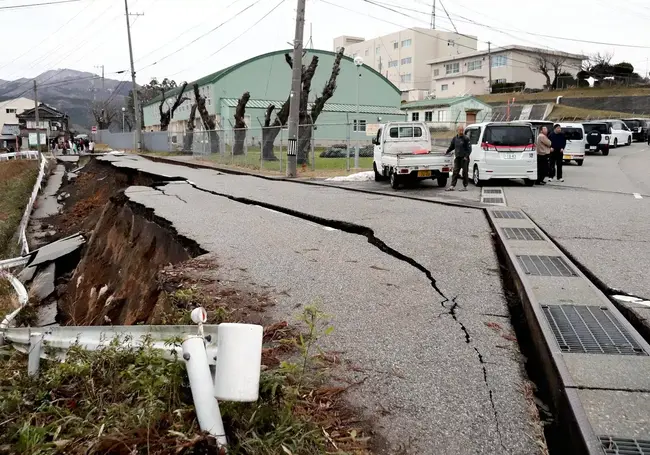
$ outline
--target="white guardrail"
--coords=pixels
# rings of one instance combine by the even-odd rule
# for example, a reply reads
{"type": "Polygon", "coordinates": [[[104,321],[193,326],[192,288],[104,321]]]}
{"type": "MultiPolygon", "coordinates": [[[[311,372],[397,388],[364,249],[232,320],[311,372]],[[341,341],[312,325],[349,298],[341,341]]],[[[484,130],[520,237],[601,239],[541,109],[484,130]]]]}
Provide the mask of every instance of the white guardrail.
{"type": "MultiPolygon", "coordinates": [[[[19,307],[15,310],[7,315],[0,324],[0,330],[8,328],[11,323],[16,316],[23,308],[27,304],[28,298],[28,294],[26,289],[22,283],[15,277],[11,274],[0,269],[0,277],[6,278],[12,285],[18,297],[19,307]]],[[[2,344],[2,340],[0,338],[0,345],[2,344]]]]}
{"type": "Polygon", "coordinates": [[[15,152],[18,153],[35,153],[37,159],[40,159],[39,173],[29,200],[24,212],[19,228],[19,243],[21,246],[21,254],[25,255],[29,253],[29,248],[26,236],[26,230],[34,203],[41,188],[42,182],[44,177],[46,160],[44,156],[38,152],[28,151],[30,152],[15,152]]]}
{"type": "Polygon", "coordinates": [[[0,161],[3,161],[13,159],[39,159],[39,151],[24,151],[5,153],[0,153],[0,161]]]}
{"type": "Polygon", "coordinates": [[[203,307],[192,310],[192,320],[199,326],[175,326],[108,326],[25,328],[0,328],[0,344],[11,344],[17,350],[28,354],[28,374],[37,375],[41,358],[65,361],[67,350],[74,346],[93,351],[109,345],[116,337],[124,348],[147,345],[159,350],[167,359],[183,361],[186,366],[193,399],[200,428],[215,437],[220,446],[228,445],[217,400],[247,402],[253,402],[258,399],[261,364],[263,329],[260,325],[227,323],[218,325],[204,325],[207,315],[203,307]]]}

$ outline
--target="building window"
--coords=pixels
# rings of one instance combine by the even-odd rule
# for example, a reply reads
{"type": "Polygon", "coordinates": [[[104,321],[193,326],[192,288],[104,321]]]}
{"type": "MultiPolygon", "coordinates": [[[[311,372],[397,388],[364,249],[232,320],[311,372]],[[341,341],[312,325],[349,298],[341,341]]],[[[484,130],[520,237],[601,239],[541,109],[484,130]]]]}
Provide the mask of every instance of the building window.
{"type": "Polygon", "coordinates": [[[468,64],[468,71],[471,71],[478,70],[482,69],[482,61],[480,60],[476,60],[474,61],[470,61],[468,64]]]}
{"type": "Polygon", "coordinates": [[[492,62],[491,66],[494,68],[499,67],[503,67],[507,66],[507,56],[503,55],[499,55],[497,56],[493,56],[492,58],[492,62]]]}
{"type": "Polygon", "coordinates": [[[375,50],[376,54],[379,54],[381,51],[381,49],[378,45],[375,50]]]}
{"type": "Polygon", "coordinates": [[[366,120],[360,119],[362,120],[355,120],[357,119],[353,120],[353,131],[356,132],[365,132],[366,130],[366,120]]]}
{"type": "Polygon", "coordinates": [[[403,83],[412,81],[412,74],[410,73],[405,73],[407,74],[402,74],[400,77],[400,81],[403,83]]]}
{"type": "Polygon", "coordinates": [[[419,112],[413,112],[412,115],[412,121],[419,121],[419,112]]]}
{"type": "Polygon", "coordinates": [[[369,56],[369,49],[366,49],[364,54],[365,56],[369,56]]]}
{"type": "Polygon", "coordinates": [[[412,58],[410,57],[405,58],[401,59],[401,63],[402,65],[411,64],[412,62],[412,58]]]}
{"type": "Polygon", "coordinates": [[[441,91],[447,91],[448,89],[448,84],[442,84],[441,87],[441,91]]]}
{"type": "Polygon", "coordinates": [[[396,67],[398,66],[398,62],[397,60],[393,60],[388,62],[388,66],[389,68],[396,67]]]}
{"type": "Polygon", "coordinates": [[[432,121],[433,116],[433,112],[431,111],[426,111],[425,114],[425,121],[428,122],[432,122],[433,120],[432,121]]]}
{"type": "Polygon", "coordinates": [[[439,110],[438,113],[438,122],[446,122],[447,120],[447,115],[448,111],[446,110],[439,110]]]}
{"type": "Polygon", "coordinates": [[[7,108],[6,111],[7,114],[15,114],[17,111],[17,109],[9,108],[7,108]]]}
{"type": "Polygon", "coordinates": [[[461,72],[459,67],[460,67],[459,63],[448,63],[450,64],[445,64],[446,75],[447,74],[453,74],[461,72]]]}
{"type": "Polygon", "coordinates": [[[410,39],[406,39],[408,40],[403,40],[401,44],[402,44],[402,47],[410,47],[412,43],[412,40],[410,39]]]}
{"type": "Polygon", "coordinates": [[[434,78],[435,77],[439,76],[439,69],[434,69],[433,74],[434,78]]]}
{"type": "Polygon", "coordinates": [[[499,84],[504,84],[506,83],[506,79],[504,78],[500,78],[502,79],[496,79],[494,83],[499,84]]]}
{"type": "Polygon", "coordinates": [[[399,47],[399,41],[398,43],[397,41],[393,43],[394,49],[398,49],[399,47]]]}

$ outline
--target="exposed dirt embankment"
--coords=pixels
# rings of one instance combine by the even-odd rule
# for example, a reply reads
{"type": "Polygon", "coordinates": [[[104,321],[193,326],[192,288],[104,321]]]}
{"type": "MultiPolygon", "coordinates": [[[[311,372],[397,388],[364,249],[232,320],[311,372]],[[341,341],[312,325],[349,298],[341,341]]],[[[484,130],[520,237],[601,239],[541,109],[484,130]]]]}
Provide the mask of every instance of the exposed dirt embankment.
{"type": "Polygon", "coordinates": [[[69,283],[65,298],[60,304],[59,312],[68,325],[92,325],[113,324],[126,325],[149,322],[160,292],[160,287],[155,276],[162,267],[187,260],[203,252],[193,242],[178,238],[170,226],[166,226],[163,220],[155,219],[152,214],[129,202],[123,193],[118,193],[105,205],[86,248],[82,259],[69,283]]]}

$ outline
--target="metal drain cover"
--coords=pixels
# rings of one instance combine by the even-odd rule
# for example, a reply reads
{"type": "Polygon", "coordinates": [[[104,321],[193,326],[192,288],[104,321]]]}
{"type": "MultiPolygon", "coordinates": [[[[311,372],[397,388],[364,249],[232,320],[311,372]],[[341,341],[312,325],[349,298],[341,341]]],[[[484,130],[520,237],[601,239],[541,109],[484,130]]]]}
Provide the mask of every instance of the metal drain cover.
{"type": "Polygon", "coordinates": [[[526,274],[528,275],[541,276],[568,277],[573,277],[578,276],[571,268],[561,256],[554,256],[518,255],[517,257],[526,274]]]}
{"type": "Polygon", "coordinates": [[[483,198],[483,202],[486,203],[495,203],[500,204],[504,203],[504,199],[499,197],[486,197],[488,198],[483,198]]]}
{"type": "Polygon", "coordinates": [[[601,443],[606,455],[650,455],[650,440],[629,439],[606,436],[600,436],[601,443]]]}
{"type": "Polygon", "coordinates": [[[518,211],[492,211],[492,215],[493,214],[495,218],[512,219],[524,219],[524,214],[518,211]]]}
{"type": "Polygon", "coordinates": [[[502,192],[502,190],[500,189],[483,189],[484,193],[489,194],[501,194],[502,192]]]}
{"type": "Polygon", "coordinates": [[[529,240],[533,241],[538,240],[544,240],[535,228],[503,228],[503,231],[507,239],[512,240],[529,240]]]}
{"type": "Polygon", "coordinates": [[[606,308],[595,306],[553,305],[543,305],[542,309],[559,345],[562,352],[569,353],[631,355],[647,355],[632,336],[606,308]]]}

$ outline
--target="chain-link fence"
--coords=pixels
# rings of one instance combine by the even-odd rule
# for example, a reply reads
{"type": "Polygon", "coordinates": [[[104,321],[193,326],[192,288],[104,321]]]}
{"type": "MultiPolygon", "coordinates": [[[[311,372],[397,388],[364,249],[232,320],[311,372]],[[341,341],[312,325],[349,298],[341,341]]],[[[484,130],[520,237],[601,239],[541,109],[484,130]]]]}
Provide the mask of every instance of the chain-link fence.
{"type": "MultiPolygon", "coordinates": [[[[235,166],[258,170],[284,173],[287,165],[288,135],[288,127],[252,127],[243,129],[229,128],[209,131],[199,130],[184,132],[163,131],[159,132],[143,132],[143,147],[146,152],[162,152],[180,154],[192,154],[195,159],[220,165],[235,166]]],[[[361,123],[359,132],[355,123],[332,124],[300,125],[297,153],[298,171],[303,172],[316,171],[320,173],[357,169],[366,170],[372,169],[374,147],[372,141],[378,125],[368,125],[361,123]]],[[[133,133],[113,133],[101,130],[98,134],[98,142],[119,150],[131,150],[135,147],[133,133]]],[[[456,123],[430,124],[432,135],[432,146],[438,149],[449,146],[449,138],[453,136],[456,123]]]]}

